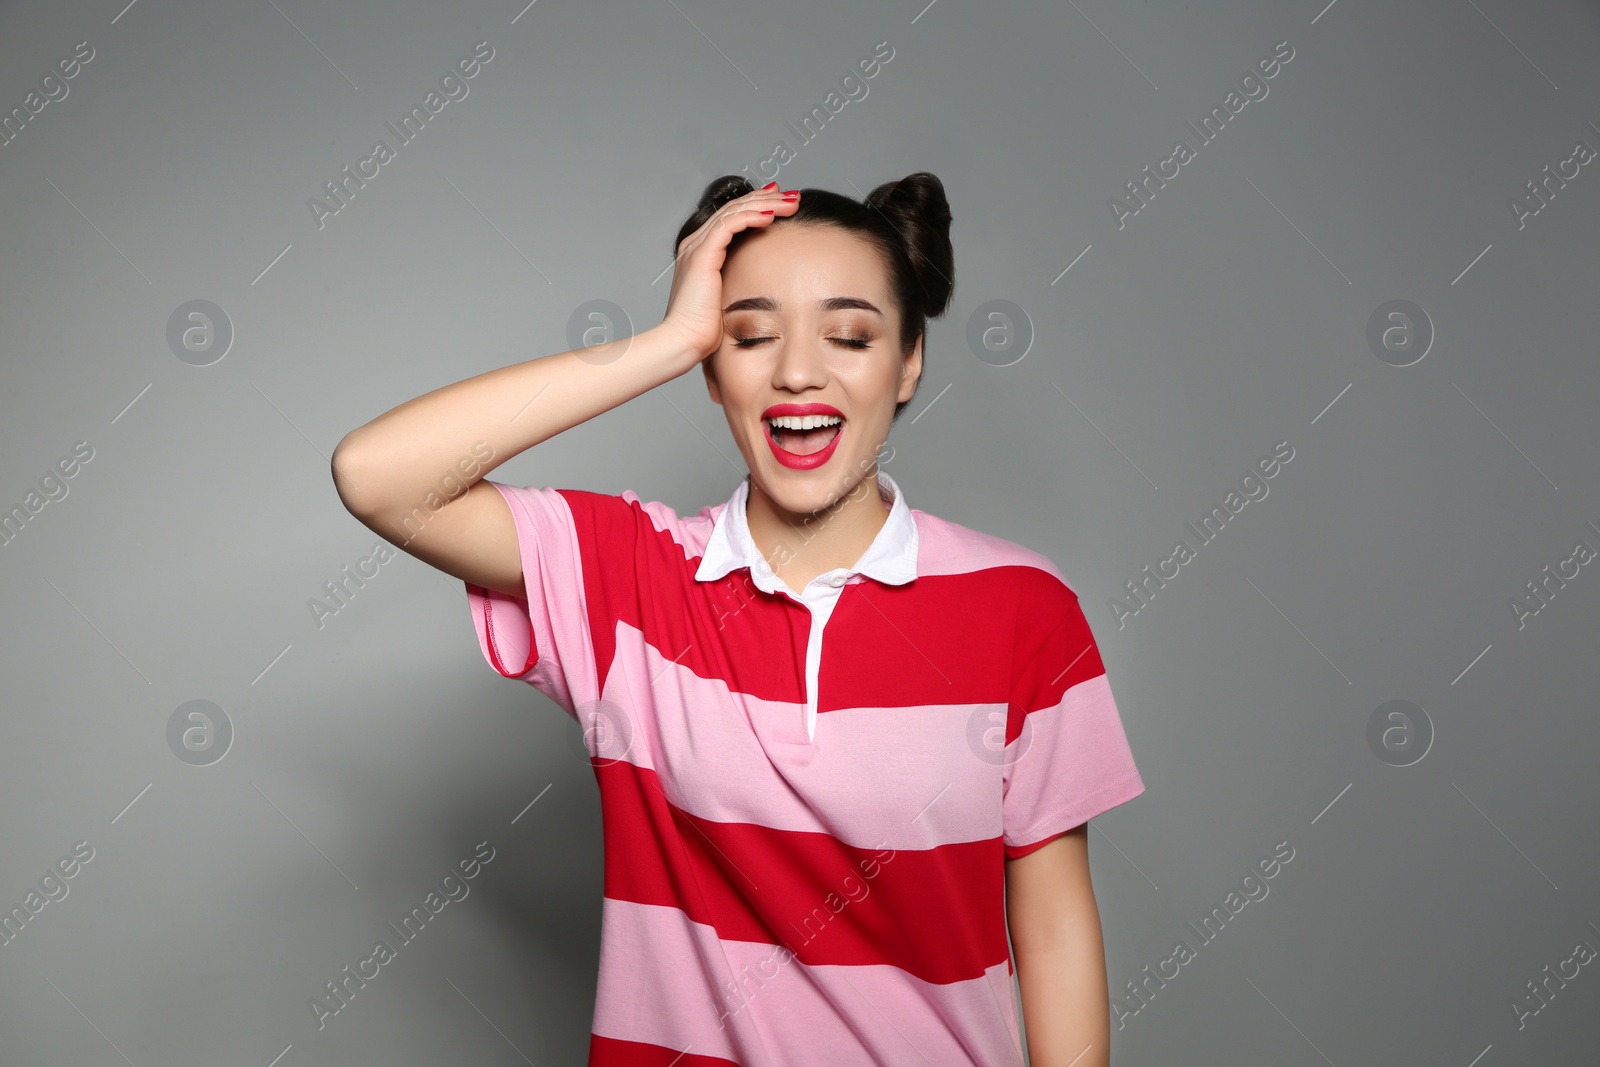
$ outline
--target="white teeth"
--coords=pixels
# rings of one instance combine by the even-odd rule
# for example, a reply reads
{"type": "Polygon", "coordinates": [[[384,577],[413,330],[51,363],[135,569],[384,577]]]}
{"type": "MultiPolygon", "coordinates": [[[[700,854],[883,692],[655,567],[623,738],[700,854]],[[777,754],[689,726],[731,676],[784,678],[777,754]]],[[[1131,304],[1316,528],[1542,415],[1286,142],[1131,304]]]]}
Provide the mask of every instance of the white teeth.
{"type": "Polygon", "coordinates": [[[787,415],[771,417],[768,421],[772,427],[777,428],[796,430],[805,430],[842,423],[842,417],[835,415],[819,415],[797,416],[787,415]]]}

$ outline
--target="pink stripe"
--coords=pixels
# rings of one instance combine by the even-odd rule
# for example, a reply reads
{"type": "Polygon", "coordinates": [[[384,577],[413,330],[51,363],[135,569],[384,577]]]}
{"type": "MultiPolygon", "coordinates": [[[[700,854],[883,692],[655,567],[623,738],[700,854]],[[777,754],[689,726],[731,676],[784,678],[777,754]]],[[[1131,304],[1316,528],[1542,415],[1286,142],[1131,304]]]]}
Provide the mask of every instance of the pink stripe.
{"type": "Polygon", "coordinates": [[[652,525],[657,532],[671,537],[684,549],[686,561],[700,557],[709,541],[714,521],[725,507],[725,502],[706,506],[697,514],[681,518],[672,507],[660,501],[643,501],[632,489],[619,494],[627,504],[639,506],[651,520],[652,525]]]}
{"type": "Polygon", "coordinates": [[[490,664],[507,677],[519,677],[549,695],[562,709],[575,716],[577,703],[593,699],[597,681],[583,581],[584,570],[571,509],[555,489],[519,488],[491,482],[506,500],[516,527],[523,566],[526,601],[468,584],[467,591],[481,650],[490,664]],[[526,663],[531,639],[540,656],[535,666],[523,675],[512,674],[526,663]]]}
{"type": "Polygon", "coordinates": [[[634,627],[619,623],[616,633],[616,660],[606,682],[607,711],[626,717],[614,746],[599,754],[657,772],[672,804],[709,821],[749,823],[772,829],[823,833],[854,847],[925,850],[949,843],[991,840],[1002,834],[1002,765],[978,757],[969,746],[969,724],[979,708],[987,708],[1003,722],[1007,705],[947,705],[839,709],[818,717],[814,745],[787,744],[784,738],[804,739],[803,705],[730,693],[724,681],[703,678],[664,657],[634,627]],[[826,797],[827,819],[821,818],[809,798],[826,797]],[[763,740],[784,750],[770,754],[763,750],[763,740]],[[672,753],[664,768],[661,753],[672,753]]]}
{"type": "Polygon", "coordinates": [[[917,524],[920,541],[917,571],[919,576],[965,574],[989,568],[1019,566],[1036,568],[1059,580],[1077,595],[1050,558],[1026,547],[912,508],[912,512],[917,524]]]}
{"type": "Polygon", "coordinates": [[[735,1060],[750,1067],[808,1067],[820,1063],[859,1063],[865,1054],[878,1063],[1021,1065],[1012,979],[1005,961],[994,966],[981,978],[946,984],[926,983],[890,965],[808,966],[774,945],[718,940],[710,928],[689,921],[678,909],[606,899],[604,907],[602,964],[596,1002],[594,1032],[604,1037],[648,1043],[735,1060]]]}
{"type": "Polygon", "coordinates": [[[1078,825],[1142,792],[1144,788],[1130,751],[1106,676],[1102,674],[1067,689],[1058,705],[1028,713],[1023,732],[1007,746],[1004,845],[1022,845],[1078,825]]]}

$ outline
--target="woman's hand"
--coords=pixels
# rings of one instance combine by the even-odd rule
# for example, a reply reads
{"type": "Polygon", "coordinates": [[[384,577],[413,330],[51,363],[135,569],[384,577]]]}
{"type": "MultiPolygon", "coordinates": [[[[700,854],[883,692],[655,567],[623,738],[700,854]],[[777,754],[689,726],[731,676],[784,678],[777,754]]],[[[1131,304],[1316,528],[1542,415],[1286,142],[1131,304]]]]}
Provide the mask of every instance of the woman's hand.
{"type": "Polygon", "coordinates": [[[727,247],[734,234],[748,227],[763,227],[771,224],[778,216],[792,214],[798,205],[798,192],[788,201],[775,182],[768,187],[752,191],[723,205],[697,230],[679,243],[667,311],[662,324],[678,335],[702,359],[718,349],[722,340],[722,268],[726,259],[727,247]]]}

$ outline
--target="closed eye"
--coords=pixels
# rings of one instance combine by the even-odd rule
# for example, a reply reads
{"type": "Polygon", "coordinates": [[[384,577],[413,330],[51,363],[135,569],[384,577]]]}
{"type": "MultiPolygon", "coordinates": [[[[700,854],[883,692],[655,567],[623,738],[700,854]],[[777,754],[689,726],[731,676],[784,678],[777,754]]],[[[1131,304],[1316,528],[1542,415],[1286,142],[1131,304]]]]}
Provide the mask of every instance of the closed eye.
{"type": "MultiPolygon", "coordinates": [[[[853,349],[864,349],[870,346],[870,338],[833,337],[828,339],[853,349]]],[[[776,340],[776,337],[764,336],[754,337],[736,337],[733,346],[739,348],[750,348],[763,341],[776,340]]]]}

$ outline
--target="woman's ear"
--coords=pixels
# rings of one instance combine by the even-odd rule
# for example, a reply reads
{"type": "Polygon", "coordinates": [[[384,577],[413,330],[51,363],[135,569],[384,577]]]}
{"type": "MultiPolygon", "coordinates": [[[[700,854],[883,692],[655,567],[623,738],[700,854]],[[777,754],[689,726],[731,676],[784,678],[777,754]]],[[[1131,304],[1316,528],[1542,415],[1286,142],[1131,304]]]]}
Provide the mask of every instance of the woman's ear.
{"type": "Polygon", "coordinates": [[[700,365],[706,381],[711,400],[721,406],[720,388],[715,376],[713,362],[716,354],[712,353],[701,361],[700,365]]]}
{"type": "Polygon", "coordinates": [[[903,359],[902,374],[897,395],[897,402],[909,401],[914,396],[923,368],[922,349],[924,336],[920,333],[914,342],[911,353],[903,359]]]}

